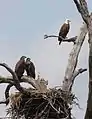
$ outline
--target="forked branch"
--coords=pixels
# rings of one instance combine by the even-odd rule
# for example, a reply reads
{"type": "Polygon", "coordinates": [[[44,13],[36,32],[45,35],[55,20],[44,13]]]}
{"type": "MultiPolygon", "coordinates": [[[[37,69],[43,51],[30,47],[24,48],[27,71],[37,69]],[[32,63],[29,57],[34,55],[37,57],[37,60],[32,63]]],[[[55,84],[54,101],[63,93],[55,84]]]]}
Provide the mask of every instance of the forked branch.
{"type": "Polygon", "coordinates": [[[4,63],[0,63],[0,67],[1,66],[5,67],[12,75],[13,77],[14,86],[16,87],[16,89],[23,93],[25,90],[23,87],[21,87],[20,83],[16,74],[8,65],[4,63]]]}

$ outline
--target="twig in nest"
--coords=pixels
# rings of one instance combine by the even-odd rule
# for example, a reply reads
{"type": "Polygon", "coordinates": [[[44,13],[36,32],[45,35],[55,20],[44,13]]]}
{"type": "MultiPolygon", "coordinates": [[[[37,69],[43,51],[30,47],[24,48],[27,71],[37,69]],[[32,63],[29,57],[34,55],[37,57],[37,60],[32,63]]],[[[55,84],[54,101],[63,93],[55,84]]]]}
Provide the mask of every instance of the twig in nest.
{"type": "Polygon", "coordinates": [[[6,101],[0,101],[0,104],[6,104],[6,101]]]}
{"type": "Polygon", "coordinates": [[[52,108],[59,114],[60,114],[60,111],[56,109],[53,105],[51,100],[48,100],[49,103],[52,108]]]}
{"type": "Polygon", "coordinates": [[[49,104],[49,102],[45,107],[39,114],[40,115],[38,115],[33,119],[37,119],[42,116],[42,115],[45,111],[47,108],[49,104]]]}
{"type": "Polygon", "coordinates": [[[73,42],[75,45],[77,37],[77,36],[70,38],[66,38],[65,40],[62,36],[50,35],[44,35],[44,39],[46,39],[50,37],[56,37],[62,39],[62,42],[73,42]]]}
{"type": "Polygon", "coordinates": [[[73,100],[73,105],[74,103],[77,107],[78,106],[79,109],[84,110],[80,107],[79,103],[78,103],[74,101],[73,100]]]}

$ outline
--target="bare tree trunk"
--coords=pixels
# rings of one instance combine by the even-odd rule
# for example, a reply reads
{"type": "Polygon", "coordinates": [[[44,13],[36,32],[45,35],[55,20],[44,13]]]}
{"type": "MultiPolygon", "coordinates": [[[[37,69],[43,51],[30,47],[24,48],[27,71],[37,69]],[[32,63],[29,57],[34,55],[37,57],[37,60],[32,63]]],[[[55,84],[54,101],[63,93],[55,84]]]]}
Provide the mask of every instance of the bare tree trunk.
{"type": "Polygon", "coordinates": [[[62,90],[66,91],[70,91],[71,89],[72,84],[75,77],[74,74],[75,76],[75,71],[77,64],[78,60],[78,56],[81,49],[83,43],[86,35],[87,33],[87,29],[86,24],[83,24],[83,25],[80,30],[80,33],[76,40],[76,43],[75,43],[73,48],[70,54],[68,61],[68,65],[66,70],[64,79],[63,83],[62,90]]]}
{"type": "Polygon", "coordinates": [[[85,117],[85,119],[92,119],[92,13],[90,17],[91,17],[91,19],[90,24],[88,29],[89,31],[89,92],[88,96],[87,107],[85,117]]]}
{"type": "Polygon", "coordinates": [[[88,96],[87,107],[85,117],[85,119],[92,119],[92,44],[90,44],[89,58],[89,92],[88,96]]]}
{"type": "Polygon", "coordinates": [[[81,15],[83,19],[87,25],[88,31],[89,41],[88,39],[89,43],[89,92],[88,96],[87,107],[85,117],[85,119],[92,119],[92,12],[90,16],[89,13],[86,0],[78,0],[80,1],[76,0],[73,0],[76,5],[77,8],[81,15]]]}

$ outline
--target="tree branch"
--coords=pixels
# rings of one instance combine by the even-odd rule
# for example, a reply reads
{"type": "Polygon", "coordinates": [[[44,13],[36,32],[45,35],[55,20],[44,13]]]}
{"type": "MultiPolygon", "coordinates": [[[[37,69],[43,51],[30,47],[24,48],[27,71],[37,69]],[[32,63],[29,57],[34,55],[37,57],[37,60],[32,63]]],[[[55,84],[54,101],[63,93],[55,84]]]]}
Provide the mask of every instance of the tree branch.
{"type": "Polygon", "coordinates": [[[66,91],[70,91],[70,89],[72,82],[73,75],[75,71],[78,60],[78,56],[81,49],[83,43],[86,35],[87,33],[87,29],[86,24],[82,24],[84,25],[81,27],[79,36],[77,38],[76,43],[73,48],[70,54],[68,61],[67,69],[66,70],[64,79],[63,83],[62,90],[66,91]]]}
{"type": "MultiPolygon", "coordinates": [[[[21,82],[19,83],[24,82],[31,84],[31,86],[32,86],[38,91],[36,92],[45,93],[47,92],[47,89],[48,81],[43,80],[45,79],[40,79],[40,78],[36,80],[31,77],[25,76],[23,76],[20,81],[21,82]]],[[[6,102],[6,106],[9,102],[9,98],[8,100],[9,96],[9,92],[11,87],[14,86],[15,86],[17,90],[19,88],[17,88],[15,83],[13,78],[11,77],[1,77],[0,75],[0,83],[8,83],[10,84],[6,87],[5,94],[6,101],[4,101],[5,104],[6,102]]],[[[25,89],[23,90],[26,92],[20,92],[23,93],[29,92],[25,89]]],[[[3,102],[2,100],[1,104],[3,104],[3,102]]]]}
{"type": "Polygon", "coordinates": [[[78,69],[78,71],[75,71],[73,75],[73,78],[77,77],[78,75],[86,71],[87,71],[87,69],[83,69],[82,68],[78,69]]]}
{"type": "Polygon", "coordinates": [[[0,104],[6,104],[6,103],[8,100],[4,101],[0,101],[0,104]]]}
{"type": "Polygon", "coordinates": [[[9,83],[14,85],[14,81],[12,79],[8,78],[7,78],[0,76],[0,83],[9,83]]]}
{"type": "MultiPolygon", "coordinates": [[[[37,89],[36,84],[36,80],[31,77],[23,76],[20,81],[19,83],[24,82],[31,84],[33,87],[37,89]]],[[[4,77],[0,76],[0,83],[6,83],[13,84],[16,88],[14,81],[12,77],[4,77]]]]}
{"type": "Polygon", "coordinates": [[[44,35],[44,39],[46,39],[50,37],[54,37],[61,38],[62,42],[73,42],[75,44],[77,37],[77,36],[70,38],[66,38],[65,40],[62,36],[50,35],[44,35]]]}
{"type": "Polygon", "coordinates": [[[0,63],[0,66],[2,66],[6,68],[12,75],[13,77],[14,85],[16,88],[18,90],[23,93],[23,92],[27,91],[22,87],[21,86],[17,76],[15,72],[13,72],[13,71],[8,65],[4,63],[0,63]]]}
{"type": "Polygon", "coordinates": [[[79,0],[73,0],[79,12],[80,14],[81,12],[81,7],[78,1],[79,0]]]}
{"type": "MultiPolygon", "coordinates": [[[[6,88],[5,93],[5,97],[6,101],[3,102],[3,100],[0,104],[4,104],[4,102],[7,106],[9,103],[9,92],[12,86],[14,86],[14,83],[8,82],[12,80],[13,80],[12,77],[8,79],[9,78],[2,77],[0,78],[1,82],[2,83],[6,83],[4,82],[9,83],[10,83],[6,88]]],[[[22,82],[26,82],[30,84],[35,88],[37,89],[36,84],[34,79],[30,77],[23,76],[20,81],[22,82]]]]}
{"type": "Polygon", "coordinates": [[[70,92],[72,89],[72,87],[74,83],[75,78],[80,74],[86,71],[87,71],[87,69],[83,69],[81,68],[79,69],[77,70],[79,71],[75,71],[72,77],[72,82],[70,88],[70,92]]]}
{"type": "Polygon", "coordinates": [[[88,26],[89,22],[88,20],[90,15],[89,14],[88,7],[87,6],[87,2],[84,0],[79,0],[80,2],[79,4],[78,0],[73,0],[77,8],[77,9],[81,15],[83,19],[88,26]]]}

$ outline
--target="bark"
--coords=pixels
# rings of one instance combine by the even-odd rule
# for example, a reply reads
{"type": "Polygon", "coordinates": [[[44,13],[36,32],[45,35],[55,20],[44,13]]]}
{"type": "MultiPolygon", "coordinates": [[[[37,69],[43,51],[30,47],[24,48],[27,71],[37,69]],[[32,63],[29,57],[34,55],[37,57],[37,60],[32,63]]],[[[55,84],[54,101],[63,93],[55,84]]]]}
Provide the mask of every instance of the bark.
{"type": "Polygon", "coordinates": [[[79,3],[77,0],[73,0],[76,5],[77,8],[81,15],[83,19],[87,25],[89,40],[88,39],[89,45],[89,92],[88,96],[87,107],[85,117],[85,119],[92,119],[92,12],[90,16],[89,13],[86,0],[79,0],[79,3]]]}
{"type": "Polygon", "coordinates": [[[69,38],[65,38],[65,40],[62,36],[50,35],[44,35],[44,39],[46,39],[50,37],[52,37],[61,38],[62,42],[73,42],[75,44],[77,37],[78,36],[76,36],[69,38]]]}
{"type": "Polygon", "coordinates": [[[85,117],[85,119],[92,119],[92,45],[91,43],[89,54],[89,92],[88,96],[87,107],[85,117]]]}
{"type": "Polygon", "coordinates": [[[77,9],[81,15],[81,16],[86,24],[88,25],[89,24],[88,20],[90,16],[89,13],[87,5],[87,2],[84,0],[79,0],[79,3],[78,0],[73,0],[77,8],[77,9]]]}
{"type": "Polygon", "coordinates": [[[85,119],[92,119],[92,15],[91,13],[90,19],[90,23],[88,28],[89,34],[89,92],[88,96],[87,107],[85,117],[85,119]]]}
{"type": "Polygon", "coordinates": [[[74,74],[77,64],[78,60],[78,56],[80,52],[82,45],[84,41],[85,37],[87,33],[87,29],[86,24],[82,24],[84,25],[81,27],[79,36],[77,37],[76,42],[74,45],[72,50],[69,56],[68,63],[66,70],[64,79],[63,83],[62,90],[66,91],[70,91],[71,90],[71,86],[73,81],[75,77],[74,78],[74,74]]]}

